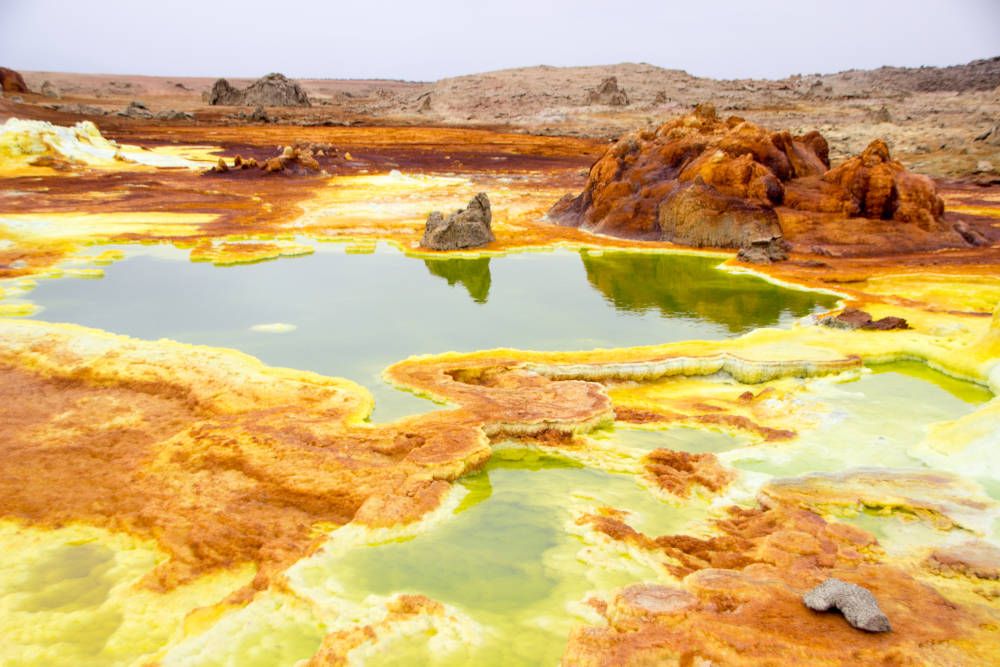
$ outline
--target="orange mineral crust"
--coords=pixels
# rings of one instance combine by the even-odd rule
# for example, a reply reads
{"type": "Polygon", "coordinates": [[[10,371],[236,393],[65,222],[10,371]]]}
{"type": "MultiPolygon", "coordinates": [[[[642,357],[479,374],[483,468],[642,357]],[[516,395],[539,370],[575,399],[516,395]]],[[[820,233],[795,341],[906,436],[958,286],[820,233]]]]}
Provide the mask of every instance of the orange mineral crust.
{"type": "Polygon", "coordinates": [[[6,517],[49,526],[82,521],[156,540],[170,558],[154,572],[150,585],[167,589],[212,570],[251,562],[261,569],[260,586],[275,568],[282,569],[306,553],[317,537],[316,525],[341,525],[355,517],[379,525],[407,524],[439,504],[444,483],[480,466],[490,455],[481,424],[461,413],[435,413],[386,427],[370,427],[361,421],[371,408],[368,392],[350,382],[266,366],[240,353],[161,342],[149,343],[76,327],[7,322],[2,322],[4,345],[0,354],[2,431],[6,462],[0,475],[0,513],[6,517]]]}
{"type": "Polygon", "coordinates": [[[734,477],[733,473],[721,465],[715,455],[710,453],[691,453],[662,449],[657,449],[646,456],[645,465],[647,472],[659,487],[679,497],[689,497],[697,486],[714,493],[722,491],[734,477]]]}
{"type": "Polygon", "coordinates": [[[82,521],[156,539],[171,558],[156,571],[154,585],[169,588],[211,570],[249,562],[259,566],[264,577],[303,556],[314,542],[316,525],[338,525],[353,520],[374,527],[411,523],[440,504],[450,481],[482,465],[491,455],[486,436],[585,430],[611,418],[611,403],[599,383],[551,380],[533,373],[507,376],[501,386],[460,383],[433,365],[412,371],[460,408],[405,419],[383,427],[362,423],[372,406],[369,394],[353,383],[304,372],[269,368],[240,353],[168,342],[146,342],[73,326],[2,320],[0,431],[6,444],[6,464],[0,476],[0,515],[45,525],[82,521]]]}
{"type": "Polygon", "coordinates": [[[677,585],[637,584],[622,590],[610,604],[595,604],[603,617],[602,625],[577,628],[572,634],[562,663],[568,665],[643,665],[664,664],[789,665],[893,664],[908,665],[995,664],[995,647],[1000,640],[995,614],[978,605],[954,603],[900,569],[886,563],[872,537],[860,530],[827,522],[812,512],[776,505],[753,509],[730,509],[728,517],[717,522],[720,535],[708,538],[674,535],[651,538],[635,531],[615,516],[589,516],[582,519],[612,539],[663,555],[665,566],[681,579],[677,585]],[[813,613],[802,604],[802,594],[830,576],[865,586],[876,596],[892,623],[892,633],[870,634],[853,629],[837,614],[813,613]]]}

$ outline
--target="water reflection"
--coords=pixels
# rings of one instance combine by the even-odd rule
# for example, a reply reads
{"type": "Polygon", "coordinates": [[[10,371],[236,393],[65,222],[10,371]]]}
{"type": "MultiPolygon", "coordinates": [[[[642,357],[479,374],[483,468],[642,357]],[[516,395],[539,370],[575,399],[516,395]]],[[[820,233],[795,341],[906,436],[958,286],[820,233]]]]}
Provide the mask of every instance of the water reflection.
{"type": "Polygon", "coordinates": [[[452,286],[459,284],[463,285],[473,300],[478,303],[486,303],[491,285],[490,257],[470,259],[466,258],[446,259],[442,260],[434,259],[424,259],[425,265],[431,274],[445,279],[452,286]]]}
{"type": "Polygon", "coordinates": [[[832,297],[783,288],[766,282],[754,276],[727,273],[714,268],[717,261],[701,257],[655,253],[612,252],[594,253],[583,251],[581,255],[588,281],[619,310],[641,313],[657,311],[665,317],[687,317],[713,321],[724,326],[732,333],[741,333],[757,327],[772,326],[786,316],[802,317],[811,313],[819,303],[831,308],[836,300],[832,297]]]}

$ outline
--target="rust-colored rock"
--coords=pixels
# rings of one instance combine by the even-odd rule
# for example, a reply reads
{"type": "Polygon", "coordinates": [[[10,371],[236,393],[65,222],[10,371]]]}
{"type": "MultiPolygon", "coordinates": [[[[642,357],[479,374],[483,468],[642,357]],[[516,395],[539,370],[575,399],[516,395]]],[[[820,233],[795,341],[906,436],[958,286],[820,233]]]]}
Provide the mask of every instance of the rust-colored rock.
{"type": "Polygon", "coordinates": [[[555,222],[617,236],[649,240],[663,240],[694,247],[706,246],[742,249],[741,259],[764,263],[785,258],[785,240],[796,250],[843,245],[850,254],[968,246],[968,239],[943,218],[943,204],[931,179],[908,172],[891,157],[886,143],[874,140],[863,153],[830,170],[828,142],[816,131],[796,137],[787,132],[772,132],[738,117],[720,118],[711,105],[701,105],[691,114],[669,121],[655,130],[640,130],[618,140],[592,167],[584,191],[577,196],[566,195],[548,213],[555,222]]]}
{"type": "Polygon", "coordinates": [[[3,92],[20,93],[26,93],[30,92],[23,78],[19,72],[8,68],[0,67],[0,88],[3,92]]]}
{"type": "MultiPolygon", "coordinates": [[[[317,159],[317,155],[327,155],[324,151],[315,147],[328,145],[324,144],[297,143],[291,146],[286,146],[280,149],[278,155],[267,159],[260,163],[254,158],[244,158],[238,154],[234,159],[232,169],[237,170],[244,170],[260,168],[265,174],[284,172],[296,175],[310,175],[321,171],[322,167],[317,159]]],[[[217,164],[206,172],[210,174],[226,173],[231,170],[224,159],[220,157],[217,164]]]]}

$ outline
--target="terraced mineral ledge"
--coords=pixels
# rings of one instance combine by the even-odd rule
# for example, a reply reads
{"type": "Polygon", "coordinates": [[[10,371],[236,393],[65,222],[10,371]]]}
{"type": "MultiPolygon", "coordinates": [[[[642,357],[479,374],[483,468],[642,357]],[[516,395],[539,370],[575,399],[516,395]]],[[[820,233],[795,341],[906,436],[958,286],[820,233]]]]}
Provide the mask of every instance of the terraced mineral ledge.
{"type": "Polygon", "coordinates": [[[662,664],[996,664],[1000,633],[1000,286],[996,188],[971,192],[907,172],[878,144],[832,168],[823,136],[773,133],[706,108],[607,147],[594,141],[456,128],[197,127],[131,123],[110,138],[89,122],[10,118],[0,129],[0,443],[0,663],[21,665],[662,664]],[[489,193],[494,241],[448,254],[419,246],[429,212],[461,209],[479,192],[489,193]],[[802,604],[802,595],[830,577],[866,587],[891,625],[891,632],[868,634],[802,604]],[[892,330],[853,327],[834,319],[845,306],[906,322],[892,330]]]}

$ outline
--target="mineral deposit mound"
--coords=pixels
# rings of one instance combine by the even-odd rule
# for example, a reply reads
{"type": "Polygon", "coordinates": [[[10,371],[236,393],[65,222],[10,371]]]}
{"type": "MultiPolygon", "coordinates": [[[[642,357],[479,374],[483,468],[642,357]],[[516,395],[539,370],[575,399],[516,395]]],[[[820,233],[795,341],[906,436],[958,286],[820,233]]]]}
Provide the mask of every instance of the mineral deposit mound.
{"type": "Polygon", "coordinates": [[[943,204],[930,178],[907,172],[899,162],[892,159],[886,144],[876,139],[860,154],[831,169],[827,141],[816,131],[795,137],[786,131],[772,132],[736,116],[721,120],[711,105],[701,105],[691,114],[664,123],[659,128],[632,132],[615,143],[592,167],[584,190],[579,196],[565,195],[548,213],[558,223],[620,237],[670,241],[686,246],[739,248],[744,260],[762,262],[783,259],[787,248],[818,253],[853,255],[966,246],[979,240],[962,227],[945,221],[943,204]]]}
{"type": "Polygon", "coordinates": [[[297,106],[306,107],[311,106],[307,94],[299,84],[279,73],[271,73],[259,79],[246,88],[241,90],[235,87],[226,79],[218,79],[214,84],[208,96],[208,104],[228,106],[297,106]]]}

